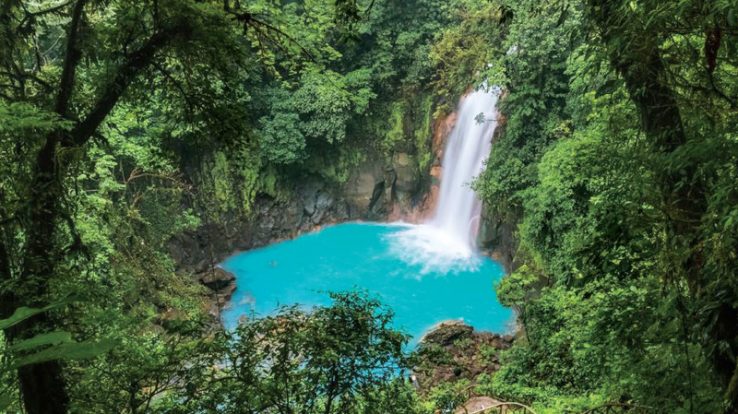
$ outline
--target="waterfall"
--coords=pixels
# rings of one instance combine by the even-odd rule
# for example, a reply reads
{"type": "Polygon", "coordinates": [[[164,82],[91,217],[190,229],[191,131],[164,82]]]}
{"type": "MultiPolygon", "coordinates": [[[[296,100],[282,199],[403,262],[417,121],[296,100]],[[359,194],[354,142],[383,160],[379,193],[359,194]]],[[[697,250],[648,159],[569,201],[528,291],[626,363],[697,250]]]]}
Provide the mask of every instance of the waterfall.
{"type": "Polygon", "coordinates": [[[487,91],[485,87],[464,97],[460,104],[457,121],[447,141],[443,156],[441,186],[436,212],[430,224],[471,248],[475,245],[481,210],[481,202],[470,186],[472,180],[483,171],[484,163],[491,149],[492,136],[497,124],[495,109],[499,94],[497,90],[487,91]]]}
{"type": "Polygon", "coordinates": [[[485,84],[477,90],[463,97],[457,110],[458,117],[454,127],[447,140],[443,155],[440,193],[433,219],[424,224],[413,226],[395,234],[391,241],[391,251],[407,261],[422,264],[427,271],[463,269],[474,265],[476,240],[480,222],[481,202],[471,187],[472,182],[483,170],[485,161],[490,152],[492,136],[497,125],[496,106],[500,91],[496,88],[488,89],[485,84]]]}

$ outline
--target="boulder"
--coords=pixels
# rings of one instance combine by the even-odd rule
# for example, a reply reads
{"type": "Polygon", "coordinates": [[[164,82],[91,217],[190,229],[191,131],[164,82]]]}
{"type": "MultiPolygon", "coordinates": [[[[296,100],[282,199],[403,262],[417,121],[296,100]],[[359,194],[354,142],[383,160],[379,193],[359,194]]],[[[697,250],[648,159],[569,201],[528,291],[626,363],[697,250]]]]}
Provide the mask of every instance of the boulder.
{"type": "Polygon", "coordinates": [[[499,353],[512,345],[512,337],[489,332],[480,332],[459,321],[451,321],[442,323],[425,335],[421,341],[417,363],[413,370],[420,392],[425,393],[430,392],[435,386],[445,383],[449,384],[459,381],[467,381],[472,388],[482,376],[492,375],[500,369],[500,362],[499,353]]]}
{"type": "Polygon", "coordinates": [[[210,289],[216,292],[219,292],[230,289],[231,285],[235,290],[235,276],[231,273],[219,267],[216,267],[209,271],[200,274],[199,281],[210,289]]]}
{"type": "Polygon", "coordinates": [[[421,342],[425,344],[432,344],[442,346],[451,346],[458,340],[471,337],[474,330],[471,326],[465,324],[459,321],[446,321],[448,322],[443,322],[429,332],[422,338],[421,342]]]}
{"type": "Polygon", "coordinates": [[[217,305],[221,308],[225,307],[231,299],[233,294],[237,288],[234,282],[217,292],[216,299],[217,305]]]}

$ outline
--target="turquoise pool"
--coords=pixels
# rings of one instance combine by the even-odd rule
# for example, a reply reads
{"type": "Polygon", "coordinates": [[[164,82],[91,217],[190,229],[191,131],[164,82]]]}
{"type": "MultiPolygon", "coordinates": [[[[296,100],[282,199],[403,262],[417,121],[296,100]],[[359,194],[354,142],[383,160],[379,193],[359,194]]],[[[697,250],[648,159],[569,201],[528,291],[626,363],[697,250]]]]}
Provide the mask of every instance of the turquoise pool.
{"type": "Polygon", "coordinates": [[[328,291],[366,290],[395,311],[395,326],[412,335],[416,340],[428,329],[439,322],[451,319],[462,320],[478,329],[499,332],[509,332],[514,319],[513,312],[498,302],[494,288],[504,272],[500,264],[484,256],[472,254],[465,257],[444,258],[444,246],[428,239],[425,244],[434,244],[436,249],[419,248],[417,243],[405,243],[406,235],[416,230],[421,226],[369,223],[349,223],[333,226],[283,242],[232,256],[222,263],[223,267],[236,275],[238,288],[233,296],[231,304],[223,313],[223,320],[226,326],[234,326],[242,315],[268,315],[281,305],[299,304],[306,307],[329,304],[328,291]]]}

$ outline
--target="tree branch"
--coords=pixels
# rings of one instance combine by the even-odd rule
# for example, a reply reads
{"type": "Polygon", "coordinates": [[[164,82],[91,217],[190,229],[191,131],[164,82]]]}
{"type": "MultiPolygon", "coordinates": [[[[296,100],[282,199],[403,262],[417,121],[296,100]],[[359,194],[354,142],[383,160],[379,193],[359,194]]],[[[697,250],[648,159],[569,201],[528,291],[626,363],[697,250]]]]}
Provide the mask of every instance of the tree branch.
{"type": "Polygon", "coordinates": [[[73,3],[73,0],[69,0],[60,4],[44,9],[33,12],[27,10],[25,6],[23,6],[25,14],[23,18],[18,25],[19,28],[22,28],[28,21],[47,14],[59,13],[68,6],[73,3]]]}
{"type": "Polygon", "coordinates": [[[182,98],[187,106],[188,114],[190,116],[194,116],[195,111],[195,107],[185,89],[179,81],[175,79],[173,75],[161,65],[153,61],[153,67],[159,71],[169,82],[173,84],[178,91],[179,91],[182,98]]]}
{"type": "Polygon", "coordinates": [[[81,57],[81,53],[77,45],[77,41],[82,13],[87,0],[78,0],[74,7],[70,24],[62,73],[60,80],[60,87],[55,106],[55,111],[62,116],[67,116],[69,101],[73,92],[75,74],[77,66],[81,57]]]}
{"type": "Polygon", "coordinates": [[[72,142],[64,143],[68,146],[80,146],[87,142],[114,107],[125,91],[139,73],[152,63],[157,52],[177,37],[190,37],[191,29],[184,24],[158,32],[151,36],[141,48],[129,55],[126,61],[122,64],[114,78],[107,86],[89,114],[71,131],[72,142]]]}
{"type": "Polygon", "coordinates": [[[252,27],[259,33],[261,33],[256,27],[262,27],[269,31],[273,32],[280,36],[284,37],[288,42],[296,45],[307,58],[314,61],[315,59],[309,50],[293,37],[282,30],[265,21],[257,19],[252,13],[240,13],[230,12],[230,10],[224,10],[228,13],[229,11],[237,21],[242,23],[245,28],[252,27]]]}

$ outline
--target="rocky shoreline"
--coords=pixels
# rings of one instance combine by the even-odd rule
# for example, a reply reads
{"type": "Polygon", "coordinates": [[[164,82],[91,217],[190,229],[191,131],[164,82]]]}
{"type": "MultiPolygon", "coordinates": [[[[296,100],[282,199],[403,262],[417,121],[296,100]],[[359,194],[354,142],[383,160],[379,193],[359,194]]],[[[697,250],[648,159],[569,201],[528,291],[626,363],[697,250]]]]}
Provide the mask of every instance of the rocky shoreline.
{"type": "Polygon", "coordinates": [[[386,221],[390,211],[403,211],[401,218],[416,214],[417,206],[412,205],[410,200],[402,206],[393,202],[377,211],[351,203],[340,194],[330,193],[325,189],[318,188],[310,190],[301,189],[290,203],[267,199],[257,200],[256,214],[252,220],[226,225],[205,225],[194,231],[185,233],[170,242],[169,249],[180,273],[194,275],[195,279],[210,291],[209,312],[214,316],[218,316],[222,308],[226,306],[236,288],[234,275],[218,265],[229,256],[282,241],[292,239],[304,234],[320,230],[323,226],[367,219],[378,221],[386,221]]]}

